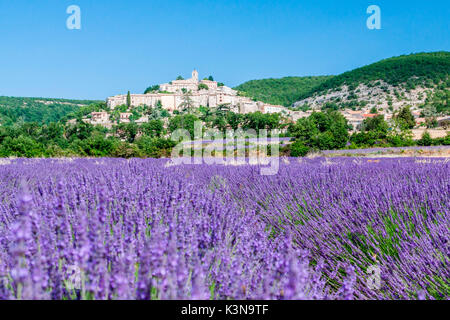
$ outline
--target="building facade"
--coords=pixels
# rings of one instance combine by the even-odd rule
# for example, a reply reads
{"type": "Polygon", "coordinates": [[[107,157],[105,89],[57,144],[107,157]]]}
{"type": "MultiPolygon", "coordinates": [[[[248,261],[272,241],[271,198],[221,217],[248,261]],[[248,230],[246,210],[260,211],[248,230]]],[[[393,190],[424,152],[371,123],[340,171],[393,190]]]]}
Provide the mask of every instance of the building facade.
{"type": "MultiPolygon", "coordinates": [[[[198,72],[194,70],[190,79],[182,80],[174,80],[168,83],[161,84],[158,91],[146,94],[130,94],[131,106],[147,105],[152,107],[160,103],[164,109],[172,112],[176,110],[181,111],[185,105],[188,98],[191,101],[192,107],[197,108],[200,106],[215,107],[225,104],[229,105],[232,111],[240,113],[247,113],[259,111],[266,113],[282,112],[289,113],[288,109],[282,106],[275,106],[261,102],[255,101],[247,97],[239,96],[237,91],[227,86],[219,85],[216,81],[206,80],[199,80],[198,76],[198,72]]],[[[114,109],[117,106],[127,104],[127,95],[119,95],[107,98],[107,104],[110,109],[114,109]]]]}

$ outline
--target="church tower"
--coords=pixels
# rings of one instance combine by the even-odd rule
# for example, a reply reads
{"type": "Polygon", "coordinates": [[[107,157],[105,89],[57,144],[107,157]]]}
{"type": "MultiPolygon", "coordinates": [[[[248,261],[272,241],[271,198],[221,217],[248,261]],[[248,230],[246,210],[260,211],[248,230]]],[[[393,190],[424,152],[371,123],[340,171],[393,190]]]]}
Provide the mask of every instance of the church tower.
{"type": "Polygon", "coordinates": [[[192,72],[192,79],[196,82],[198,82],[198,74],[197,70],[194,69],[192,72]]]}

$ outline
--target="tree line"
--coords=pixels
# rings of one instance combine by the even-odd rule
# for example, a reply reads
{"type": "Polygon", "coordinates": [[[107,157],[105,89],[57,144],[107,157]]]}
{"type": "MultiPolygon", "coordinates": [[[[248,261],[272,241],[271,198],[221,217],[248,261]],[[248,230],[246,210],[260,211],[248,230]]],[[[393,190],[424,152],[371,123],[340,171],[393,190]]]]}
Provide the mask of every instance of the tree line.
{"type": "MultiPolygon", "coordinates": [[[[194,123],[199,120],[208,128],[220,130],[243,128],[244,129],[281,129],[286,126],[285,118],[278,114],[264,114],[257,112],[244,115],[229,111],[229,106],[224,105],[217,108],[202,107],[196,110],[188,108],[189,112],[177,112],[172,116],[160,106],[140,108],[136,116],[131,118],[131,122],[127,123],[113,122],[111,128],[107,128],[101,125],[93,125],[85,121],[88,113],[106,108],[105,104],[95,104],[76,111],[60,121],[47,123],[29,122],[16,123],[0,126],[0,157],[74,157],[78,156],[85,157],[168,157],[176,143],[170,139],[171,133],[178,129],[186,129],[194,138],[194,123]],[[139,124],[134,121],[142,115],[148,115],[149,121],[139,124]],[[67,117],[73,117],[75,121],[67,122],[67,117]]],[[[110,115],[113,119],[115,114],[110,110],[110,115]]],[[[120,111],[121,107],[115,108],[120,111]]]]}
{"type": "Polygon", "coordinates": [[[289,126],[288,131],[288,135],[296,139],[289,147],[289,152],[291,156],[304,156],[312,151],[340,149],[352,149],[378,147],[401,147],[418,145],[420,146],[443,145],[450,145],[450,136],[447,132],[447,137],[432,139],[429,133],[425,131],[422,137],[418,141],[414,141],[411,130],[415,127],[415,120],[408,106],[404,107],[394,116],[391,123],[386,122],[383,115],[379,115],[374,117],[365,119],[361,125],[360,130],[349,134],[350,127],[347,122],[344,116],[336,110],[328,109],[324,112],[314,112],[309,117],[299,119],[296,123],[289,126]]]}
{"type": "MultiPolygon", "coordinates": [[[[415,120],[408,107],[403,108],[394,117],[392,123],[387,123],[382,115],[364,120],[359,131],[349,134],[350,127],[344,116],[336,110],[330,109],[320,112],[313,112],[310,117],[300,119],[295,123],[290,122],[286,117],[279,113],[265,114],[258,112],[243,114],[232,112],[229,105],[223,105],[213,108],[203,106],[195,109],[188,107],[171,115],[160,106],[150,107],[142,106],[128,124],[116,122],[109,128],[99,125],[93,125],[85,121],[86,112],[107,107],[103,104],[95,104],[78,109],[72,116],[77,120],[69,122],[65,120],[43,124],[36,122],[26,122],[0,126],[0,157],[125,157],[168,157],[176,143],[170,139],[170,135],[178,129],[186,129],[194,139],[194,123],[199,120],[205,129],[215,129],[220,131],[241,129],[245,130],[253,129],[257,132],[261,129],[271,130],[276,129],[282,132],[281,136],[293,137],[294,142],[282,148],[282,154],[294,156],[303,156],[312,151],[337,149],[421,145],[450,145],[450,137],[432,139],[426,132],[420,141],[412,141],[411,129],[415,126],[415,120]],[[134,121],[144,114],[148,116],[148,122],[139,124],[134,121]]],[[[114,117],[113,111],[110,117],[114,117]]]]}

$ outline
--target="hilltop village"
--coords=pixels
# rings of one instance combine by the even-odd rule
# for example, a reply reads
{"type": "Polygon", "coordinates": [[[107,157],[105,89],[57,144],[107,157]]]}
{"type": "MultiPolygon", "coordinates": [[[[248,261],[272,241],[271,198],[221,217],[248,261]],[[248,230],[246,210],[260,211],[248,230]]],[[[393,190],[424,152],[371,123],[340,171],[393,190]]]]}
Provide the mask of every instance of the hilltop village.
{"type": "MultiPolygon", "coordinates": [[[[156,85],[150,88],[143,94],[122,94],[106,98],[106,105],[108,110],[97,111],[91,113],[82,120],[93,125],[101,125],[105,127],[111,128],[114,124],[134,122],[138,124],[149,122],[149,117],[144,114],[137,118],[133,116],[134,114],[133,110],[146,107],[155,108],[161,108],[171,114],[177,114],[185,112],[192,112],[201,107],[207,107],[212,109],[223,108],[238,114],[247,114],[257,112],[264,114],[269,114],[278,113],[289,123],[295,122],[300,118],[308,117],[313,111],[309,110],[305,112],[292,110],[281,105],[274,105],[252,99],[242,95],[237,91],[219,82],[212,80],[212,77],[199,80],[198,70],[193,70],[191,79],[183,79],[180,77],[167,83],[156,85]]],[[[75,122],[74,118],[71,122],[75,122]]]]}
{"type": "MultiPolygon", "coordinates": [[[[168,83],[161,84],[155,88],[152,92],[145,94],[131,94],[131,106],[137,106],[142,105],[155,106],[159,101],[163,108],[171,112],[176,110],[181,111],[187,102],[186,100],[190,98],[193,108],[197,108],[203,106],[214,108],[220,105],[229,105],[232,111],[238,113],[247,113],[259,111],[263,113],[289,113],[289,110],[281,106],[271,105],[258,101],[254,101],[247,97],[239,96],[237,91],[215,81],[205,79],[199,80],[197,71],[193,70],[191,79],[182,79],[174,80],[168,83]]],[[[127,95],[118,95],[107,98],[107,105],[111,110],[117,106],[127,104],[127,95]]]]}
{"type": "MultiPolygon", "coordinates": [[[[306,116],[280,105],[272,105],[259,101],[255,101],[247,97],[239,95],[239,92],[216,81],[208,79],[199,80],[198,72],[193,70],[191,79],[180,79],[175,80],[155,86],[148,92],[144,94],[125,94],[113,96],[106,99],[106,104],[110,112],[104,111],[91,113],[90,119],[86,118],[85,121],[94,124],[99,124],[107,126],[112,125],[113,121],[110,118],[110,113],[119,107],[127,106],[129,108],[124,112],[120,112],[119,122],[125,123],[129,122],[132,115],[131,109],[141,106],[160,107],[172,114],[180,113],[184,111],[195,110],[202,106],[213,109],[225,106],[230,111],[241,114],[253,113],[258,111],[264,114],[273,113],[281,113],[285,118],[297,119],[300,117],[306,116]]],[[[143,123],[149,121],[145,115],[140,118],[135,120],[136,123],[143,123]]]]}

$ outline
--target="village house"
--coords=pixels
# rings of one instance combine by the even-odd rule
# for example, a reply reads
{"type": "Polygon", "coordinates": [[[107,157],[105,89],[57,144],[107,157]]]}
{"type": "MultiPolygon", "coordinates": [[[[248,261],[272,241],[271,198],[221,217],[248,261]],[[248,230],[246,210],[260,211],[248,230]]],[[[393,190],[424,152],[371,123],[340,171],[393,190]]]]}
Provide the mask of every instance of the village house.
{"type": "Polygon", "coordinates": [[[360,126],[364,120],[364,118],[363,111],[355,111],[346,109],[341,112],[341,113],[347,120],[350,125],[352,126],[354,130],[360,126]]]}
{"type": "Polygon", "coordinates": [[[120,113],[120,122],[123,123],[128,123],[130,122],[130,118],[132,114],[133,113],[120,113]]]}
{"type": "Polygon", "coordinates": [[[109,122],[109,116],[107,112],[92,112],[91,114],[91,118],[90,123],[95,125],[96,124],[105,124],[109,122]]]}
{"type": "Polygon", "coordinates": [[[415,121],[417,125],[420,125],[425,123],[426,121],[426,119],[422,117],[420,118],[415,118],[415,121]]]}
{"type": "Polygon", "coordinates": [[[421,114],[421,112],[419,111],[412,111],[412,116],[413,114],[414,118],[418,119],[416,118],[420,118],[421,114]]]}
{"type": "Polygon", "coordinates": [[[376,114],[371,113],[367,114],[363,114],[364,119],[371,118],[373,118],[378,116],[381,114],[376,114]]]}

